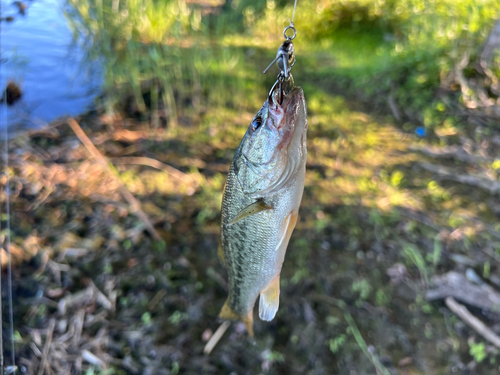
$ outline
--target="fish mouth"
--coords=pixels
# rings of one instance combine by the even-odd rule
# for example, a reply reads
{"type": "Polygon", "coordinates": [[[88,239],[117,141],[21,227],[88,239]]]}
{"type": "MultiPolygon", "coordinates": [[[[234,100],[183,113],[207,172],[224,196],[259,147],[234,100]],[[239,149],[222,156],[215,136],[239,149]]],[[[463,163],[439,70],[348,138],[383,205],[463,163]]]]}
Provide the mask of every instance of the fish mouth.
{"type": "Polygon", "coordinates": [[[294,87],[292,91],[285,97],[282,104],[283,110],[284,108],[285,118],[288,121],[284,121],[284,124],[296,124],[296,119],[298,115],[301,108],[300,108],[303,103],[305,107],[304,99],[304,95],[303,91],[301,87],[294,87]]]}
{"type": "Polygon", "coordinates": [[[290,105],[294,106],[295,105],[302,99],[303,99],[303,91],[301,87],[294,87],[285,97],[282,104],[282,108],[289,108],[290,105]]]}
{"type": "Polygon", "coordinates": [[[299,146],[294,141],[297,135],[300,139],[307,128],[306,111],[304,95],[303,91],[301,87],[294,87],[284,98],[281,104],[277,103],[277,98],[274,94],[269,107],[270,109],[270,114],[275,120],[276,128],[279,132],[282,138],[278,146],[278,150],[286,149],[289,150],[293,146],[299,146]]]}
{"type": "Polygon", "coordinates": [[[299,87],[294,87],[284,97],[281,104],[277,100],[276,90],[263,107],[264,123],[257,128],[249,126],[247,142],[241,147],[239,156],[235,163],[235,169],[243,191],[253,197],[258,198],[277,192],[284,186],[304,167],[307,153],[306,143],[307,123],[306,105],[303,90],[299,87]],[[266,154],[266,157],[256,157],[256,153],[261,156],[266,154]]]}
{"type": "Polygon", "coordinates": [[[272,179],[265,189],[259,191],[259,196],[277,192],[291,180],[305,163],[307,153],[306,142],[307,120],[306,107],[303,90],[299,87],[294,87],[283,100],[281,105],[274,101],[269,106],[270,117],[273,117],[273,121],[276,129],[280,135],[280,139],[272,159],[277,168],[280,170],[280,174],[271,173],[272,179]]]}

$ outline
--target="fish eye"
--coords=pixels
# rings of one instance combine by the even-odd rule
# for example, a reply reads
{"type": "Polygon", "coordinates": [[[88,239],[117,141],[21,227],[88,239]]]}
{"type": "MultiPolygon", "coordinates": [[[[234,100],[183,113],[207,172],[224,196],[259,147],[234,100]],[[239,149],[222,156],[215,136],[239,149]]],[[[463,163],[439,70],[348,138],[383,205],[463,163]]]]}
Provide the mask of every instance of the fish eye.
{"type": "Polygon", "coordinates": [[[252,130],[255,131],[260,127],[262,123],[262,119],[261,116],[256,116],[256,117],[252,122],[252,130]]]}

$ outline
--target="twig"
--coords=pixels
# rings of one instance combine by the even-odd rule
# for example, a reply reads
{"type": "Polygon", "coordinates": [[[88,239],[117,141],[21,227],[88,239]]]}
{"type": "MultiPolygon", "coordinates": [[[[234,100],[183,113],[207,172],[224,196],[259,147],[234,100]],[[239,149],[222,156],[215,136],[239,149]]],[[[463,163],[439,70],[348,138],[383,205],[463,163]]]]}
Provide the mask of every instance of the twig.
{"type": "Polygon", "coordinates": [[[94,297],[94,291],[90,286],[85,289],[80,291],[73,294],[67,296],[59,300],[58,305],[58,311],[60,315],[64,315],[68,309],[74,306],[79,305],[83,305],[89,303],[94,297]]]}
{"type": "Polygon", "coordinates": [[[484,338],[494,345],[498,348],[500,348],[500,337],[498,336],[482,322],[470,313],[465,306],[458,303],[456,301],[453,297],[447,297],[445,301],[448,308],[456,314],[463,320],[472,328],[484,338]]]}
{"type": "Polygon", "coordinates": [[[139,202],[124,185],[111,165],[101,153],[97,149],[88,137],[83,131],[78,123],[73,118],[69,118],[68,123],[77,136],[97,162],[112,176],[114,177],[119,184],[119,188],[121,193],[131,206],[133,211],[136,215],[139,218],[143,221],[148,231],[156,241],[160,241],[162,238],[155,229],[148,217],[141,208],[139,202]]]}
{"type": "Polygon", "coordinates": [[[433,164],[429,163],[420,163],[421,167],[426,170],[437,174],[443,179],[454,181],[467,185],[477,187],[482,189],[488,192],[493,195],[500,194],[500,182],[491,179],[478,176],[470,175],[465,175],[457,174],[453,172],[448,168],[433,164]]]}
{"type": "Polygon", "coordinates": [[[213,279],[227,292],[228,290],[228,285],[227,283],[221,275],[211,267],[208,267],[206,271],[207,276],[211,277],[213,279]]]}
{"type": "Polygon", "coordinates": [[[82,353],[82,359],[91,364],[100,367],[100,369],[105,370],[106,370],[107,367],[105,362],[94,354],[87,350],[83,350],[82,353]]]}
{"type": "Polygon", "coordinates": [[[37,346],[34,342],[31,342],[30,345],[29,345],[33,352],[34,352],[35,356],[40,357],[42,357],[42,354],[37,346]]]}
{"type": "Polygon", "coordinates": [[[155,296],[153,298],[148,305],[148,310],[153,310],[153,309],[167,293],[166,289],[161,289],[161,290],[157,292],[155,296]]]}
{"type": "Polygon", "coordinates": [[[463,71],[467,66],[470,60],[470,53],[471,52],[467,51],[462,55],[462,59],[456,64],[454,69],[455,77],[458,82],[460,86],[463,98],[465,105],[469,108],[473,108],[477,107],[477,102],[473,101],[470,94],[471,90],[469,86],[468,82],[464,75],[463,71]]]}
{"type": "Polygon", "coordinates": [[[117,359],[113,358],[111,361],[111,363],[118,365],[124,368],[129,372],[133,374],[138,374],[140,370],[139,371],[138,366],[135,365],[130,358],[128,359],[123,360],[121,359],[117,359]]]}
{"type": "Polygon", "coordinates": [[[42,255],[42,263],[38,269],[33,273],[33,276],[36,278],[40,276],[44,271],[48,263],[49,259],[49,255],[47,251],[44,251],[42,255]]]}
{"type": "Polygon", "coordinates": [[[410,146],[409,150],[414,152],[418,152],[430,157],[438,159],[455,159],[467,163],[474,165],[479,163],[488,161],[486,158],[478,156],[468,154],[463,148],[456,146],[450,146],[439,148],[422,147],[418,147],[410,146]]]}
{"type": "Polygon", "coordinates": [[[93,282],[92,280],[89,280],[89,284],[93,291],[96,298],[96,301],[105,309],[110,311],[114,311],[114,307],[112,302],[101,292],[93,282]]]}
{"type": "Polygon", "coordinates": [[[85,318],[85,310],[81,309],[80,309],[77,314],[74,321],[74,325],[75,329],[73,337],[73,347],[77,348],[80,344],[81,336],[82,336],[83,326],[85,318]]]}
{"type": "Polygon", "coordinates": [[[416,212],[409,209],[404,209],[400,207],[399,207],[398,211],[402,213],[403,215],[408,217],[435,230],[436,231],[440,233],[441,229],[439,226],[435,225],[433,219],[427,215],[416,212]]]}
{"type": "Polygon", "coordinates": [[[55,326],[55,319],[50,319],[47,331],[46,339],[43,351],[42,358],[39,368],[38,373],[38,375],[42,375],[44,372],[45,367],[47,363],[48,355],[49,353],[52,340],[52,337],[55,326]]]}
{"type": "Polygon", "coordinates": [[[108,198],[96,193],[92,193],[87,197],[97,202],[108,205],[112,205],[120,209],[128,210],[128,206],[124,203],[108,198]]]}
{"type": "Polygon", "coordinates": [[[220,340],[230,325],[230,321],[224,321],[215,332],[207,343],[203,351],[205,355],[209,355],[214,348],[220,340]]]}
{"type": "Polygon", "coordinates": [[[482,251],[498,262],[500,262],[500,256],[496,254],[489,248],[481,248],[482,251]]]}
{"type": "Polygon", "coordinates": [[[347,308],[347,304],[342,300],[332,297],[331,296],[317,293],[309,293],[307,296],[308,299],[315,302],[326,303],[332,305],[341,309],[345,309],[347,308]]]}
{"type": "Polygon", "coordinates": [[[394,116],[397,121],[401,121],[401,115],[398,107],[395,100],[394,94],[391,92],[388,97],[388,103],[391,110],[394,116]]]}
{"type": "Polygon", "coordinates": [[[181,182],[188,184],[192,183],[193,179],[189,176],[175,168],[161,162],[155,159],[150,158],[146,157],[121,157],[113,159],[115,164],[130,164],[145,165],[165,172],[181,182]]]}

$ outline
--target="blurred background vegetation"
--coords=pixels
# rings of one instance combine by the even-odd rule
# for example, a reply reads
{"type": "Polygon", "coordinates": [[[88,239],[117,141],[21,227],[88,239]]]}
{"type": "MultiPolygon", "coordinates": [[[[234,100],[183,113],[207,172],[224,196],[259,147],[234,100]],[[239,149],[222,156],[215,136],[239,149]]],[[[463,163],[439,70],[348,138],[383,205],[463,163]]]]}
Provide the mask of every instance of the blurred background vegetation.
{"type": "Polygon", "coordinates": [[[481,289],[494,299],[500,284],[500,207],[499,56],[488,49],[488,38],[500,16],[500,2],[493,0],[299,0],[294,21],[297,31],[294,82],[304,88],[309,114],[308,164],[301,218],[290,243],[282,274],[281,308],[272,324],[256,321],[256,340],[251,344],[240,325],[235,323],[210,356],[203,355],[204,344],[219,325],[216,317],[226,297],[225,272],[216,260],[222,190],[233,152],[273,83],[276,71],[261,74],[277,51],[293,9],[292,1],[232,0],[69,0],[65,11],[77,43],[103,64],[103,95],[97,99],[96,109],[78,119],[97,149],[115,165],[119,181],[137,198],[162,239],[153,239],[120,196],[117,182],[92,162],[70,129],[60,126],[12,141],[13,243],[27,255],[19,270],[19,334],[20,362],[29,374],[44,366],[42,352],[48,327],[55,331],[50,357],[53,368],[101,374],[255,373],[298,374],[498,374],[499,350],[450,311],[443,299],[450,295],[463,302],[498,335],[500,319],[494,305],[466,300],[458,293],[428,294],[446,284],[451,271],[459,273],[463,284],[454,291],[481,289]],[[76,329],[79,339],[67,340],[76,329]]]}
{"type": "MultiPolygon", "coordinates": [[[[116,109],[116,105],[133,96],[134,110],[144,113],[151,107],[153,117],[157,116],[159,102],[163,102],[169,120],[176,124],[179,109],[183,111],[187,100],[195,110],[212,106],[242,106],[240,97],[249,98],[243,105],[257,105],[259,96],[256,91],[273,80],[260,74],[263,55],[268,59],[280,43],[282,31],[291,16],[293,4],[277,1],[178,2],[174,1],[99,1],[83,4],[75,1],[69,19],[91,52],[90,57],[102,57],[106,74],[105,88],[107,93],[105,103],[108,112],[116,109]],[[143,97],[144,92],[150,93],[146,104],[143,97]]],[[[494,0],[475,1],[469,0],[402,1],[398,0],[376,1],[306,1],[298,2],[296,23],[299,36],[296,41],[301,71],[316,78],[329,77],[338,87],[351,93],[362,94],[372,102],[385,101],[390,94],[404,110],[402,116],[419,119],[426,127],[440,126],[445,118],[450,126],[457,120],[446,116],[447,106],[435,96],[439,86],[454,91],[458,89],[449,78],[458,63],[466,56],[470,62],[475,60],[498,15],[500,5],[494,0]]],[[[492,64],[494,75],[498,75],[498,65],[492,64]]]]}

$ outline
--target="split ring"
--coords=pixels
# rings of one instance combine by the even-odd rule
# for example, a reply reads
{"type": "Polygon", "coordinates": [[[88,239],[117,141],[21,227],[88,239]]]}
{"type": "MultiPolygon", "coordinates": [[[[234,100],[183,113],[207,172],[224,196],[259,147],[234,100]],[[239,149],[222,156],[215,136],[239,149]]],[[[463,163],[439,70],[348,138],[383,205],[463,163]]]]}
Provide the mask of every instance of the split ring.
{"type": "Polygon", "coordinates": [[[296,37],[297,33],[297,32],[294,26],[290,25],[285,28],[283,34],[285,39],[289,40],[293,40],[296,37]],[[289,29],[293,30],[293,35],[288,37],[287,32],[289,29]]]}

